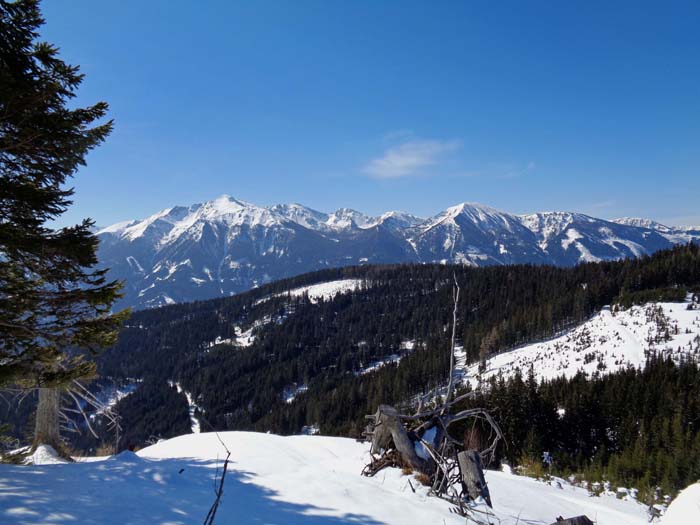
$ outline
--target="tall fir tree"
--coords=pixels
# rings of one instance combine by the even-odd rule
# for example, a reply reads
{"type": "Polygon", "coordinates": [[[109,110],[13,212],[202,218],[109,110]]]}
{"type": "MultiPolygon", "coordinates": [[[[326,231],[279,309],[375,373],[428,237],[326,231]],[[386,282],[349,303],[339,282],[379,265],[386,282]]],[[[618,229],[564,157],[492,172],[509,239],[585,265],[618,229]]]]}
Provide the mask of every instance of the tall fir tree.
{"type": "Polygon", "coordinates": [[[128,312],[111,313],[111,305],[119,295],[120,283],[106,281],[106,270],[95,270],[98,239],[90,232],[94,222],[87,219],[75,226],[53,229],[50,222],[61,216],[71,204],[72,189],[64,185],[84,163],[87,153],[105,140],[112,129],[112,120],[100,123],[109,107],[103,102],[82,108],[71,108],[70,103],[83,79],[78,67],[60,60],[56,46],[38,40],[38,30],[43,21],[37,0],[0,1],[0,386],[9,384],[41,389],[34,441],[59,446],[58,423],[58,399],[61,386],[94,373],[94,365],[84,356],[114,342],[119,327],[128,312]]]}

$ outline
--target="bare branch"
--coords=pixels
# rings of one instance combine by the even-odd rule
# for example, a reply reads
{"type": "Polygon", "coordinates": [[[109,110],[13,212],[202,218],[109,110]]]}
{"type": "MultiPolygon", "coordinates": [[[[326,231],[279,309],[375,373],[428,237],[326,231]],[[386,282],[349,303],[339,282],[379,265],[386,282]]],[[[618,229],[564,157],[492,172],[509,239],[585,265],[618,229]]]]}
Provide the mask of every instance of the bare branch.
{"type": "Polygon", "coordinates": [[[443,413],[446,413],[449,409],[449,402],[452,396],[454,387],[454,377],[455,355],[454,356],[456,333],[458,306],[460,291],[459,285],[456,277],[456,273],[453,273],[454,284],[453,293],[453,317],[450,350],[450,366],[447,391],[445,400],[445,404],[443,407],[443,413]]]}
{"type": "Polygon", "coordinates": [[[215,492],[216,493],[216,497],[204,521],[204,525],[213,525],[215,516],[223,493],[223,489],[229,461],[231,453],[217,432],[215,432],[217,438],[227,453],[218,487],[215,492]]]}

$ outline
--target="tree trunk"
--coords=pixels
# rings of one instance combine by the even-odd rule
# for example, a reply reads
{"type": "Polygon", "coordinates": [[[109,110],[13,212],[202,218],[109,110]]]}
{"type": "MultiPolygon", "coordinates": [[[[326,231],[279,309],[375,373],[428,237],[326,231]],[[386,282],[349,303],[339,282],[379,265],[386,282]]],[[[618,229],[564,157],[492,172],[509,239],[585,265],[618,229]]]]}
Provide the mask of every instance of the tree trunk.
{"type": "Polygon", "coordinates": [[[38,406],[36,412],[36,416],[33,449],[41,445],[51,445],[60,455],[65,456],[65,451],[60,438],[59,420],[60,400],[60,391],[55,388],[39,388],[39,395],[38,406]]]}
{"type": "Polygon", "coordinates": [[[470,500],[475,500],[480,496],[485,500],[489,507],[492,507],[489,490],[485,480],[484,474],[479,452],[475,450],[460,451],[457,456],[462,480],[463,490],[468,495],[470,500]]]}

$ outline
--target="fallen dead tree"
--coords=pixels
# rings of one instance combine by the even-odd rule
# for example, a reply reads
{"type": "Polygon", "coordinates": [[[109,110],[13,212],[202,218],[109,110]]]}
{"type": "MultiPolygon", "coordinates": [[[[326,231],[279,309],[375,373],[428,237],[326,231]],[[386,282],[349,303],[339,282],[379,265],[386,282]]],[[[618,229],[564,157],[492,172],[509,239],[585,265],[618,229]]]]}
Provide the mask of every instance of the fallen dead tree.
{"type": "Polygon", "coordinates": [[[455,277],[453,296],[454,301],[451,346],[450,374],[444,398],[435,391],[420,399],[415,414],[401,414],[394,406],[380,405],[375,413],[366,417],[369,421],[364,433],[366,440],[370,442],[372,461],[363,468],[362,475],[371,476],[389,466],[408,468],[422,474],[429,480],[430,494],[447,500],[455,505],[455,511],[464,516],[469,512],[468,502],[481,498],[491,507],[491,498],[483,473],[483,466],[492,460],[498,443],[503,437],[501,429],[488,411],[483,408],[474,408],[452,413],[453,407],[474,394],[468,393],[454,398],[454,356],[459,288],[455,277]],[[466,428],[461,439],[453,435],[456,428],[466,428]]]}

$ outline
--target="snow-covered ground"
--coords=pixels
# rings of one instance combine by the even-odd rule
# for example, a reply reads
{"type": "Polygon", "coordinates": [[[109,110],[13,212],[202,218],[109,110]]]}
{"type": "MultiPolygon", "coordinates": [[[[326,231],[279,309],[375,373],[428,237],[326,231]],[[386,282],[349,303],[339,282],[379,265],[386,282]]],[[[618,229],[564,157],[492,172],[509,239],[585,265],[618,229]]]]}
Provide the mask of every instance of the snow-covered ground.
{"type": "MultiPolygon", "coordinates": [[[[360,471],[368,459],[368,445],[348,439],[312,436],[281,437],[276,435],[240,432],[227,432],[218,434],[231,452],[231,459],[224,487],[224,495],[215,520],[216,524],[315,525],[363,524],[368,525],[465,525],[465,519],[450,513],[448,502],[427,496],[426,488],[397,469],[386,469],[373,478],[361,477],[360,471]]],[[[0,465],[0,523],[22,525],[55,523],[86,524],[191,524],[202,523],[214,499],[213,478],[220,473],[225,450],[214,433],[186,435],[156,444],[135,454],[126,452],[102,461],[25,466],[0,465]]],[[[559,514],[566,517],[586,514],[599,525],[641,525],[647,523],[645,508],[636,502],[619,500],[613,496],[590,497],[584,489],[564,484],[562,488],[504,472],[488,472],[487,477],[494,505],[495,524],[551,524],[559,514]]]]}
{"type": "Polygon", "coordinates": [[[684,489],[670,505],[666,513],[661,521],[661,525],[688,525],[700,523],[700,481],[684,489]]]}
{"type": "MultiPolygon", "coordinates": [[[[281,293],[275,295],[278,296],[283,296],[288,294],[293,297],[298,297],[307,294],[311,302],[315,303],[322,299],[326,301],[333,299],[337,295],[351,292],[360,288],[363,282],[363,279],[342,279],[297,288],[281,293]]],[[[263,302],[270,297],[266,297],[258,300],[258,303],[263,302]]]]}
{"type": "MultiPolygon", "coordinates": [[[[499,374],[509,378],[518,368],[525,376],[532,366],[537,379],[550,379],[561,376],[573,377],[579,370],[589,374],[596,372],[609,373],[630,365],[637,367],[643,366],[650,351],[678,359],[685,358],[700,359],[700,309],[687,310],[690,301],[683,303],[651,303],[616,312],[606,308],[586,322],[555,338],[542,342],[528,345],[495,356],[488,360],[486,370],[483,375],[484,380],[499,374]]],[[[475,385],[478,374],[478,363],[463,370],[461,377],[475,385]]]]}

